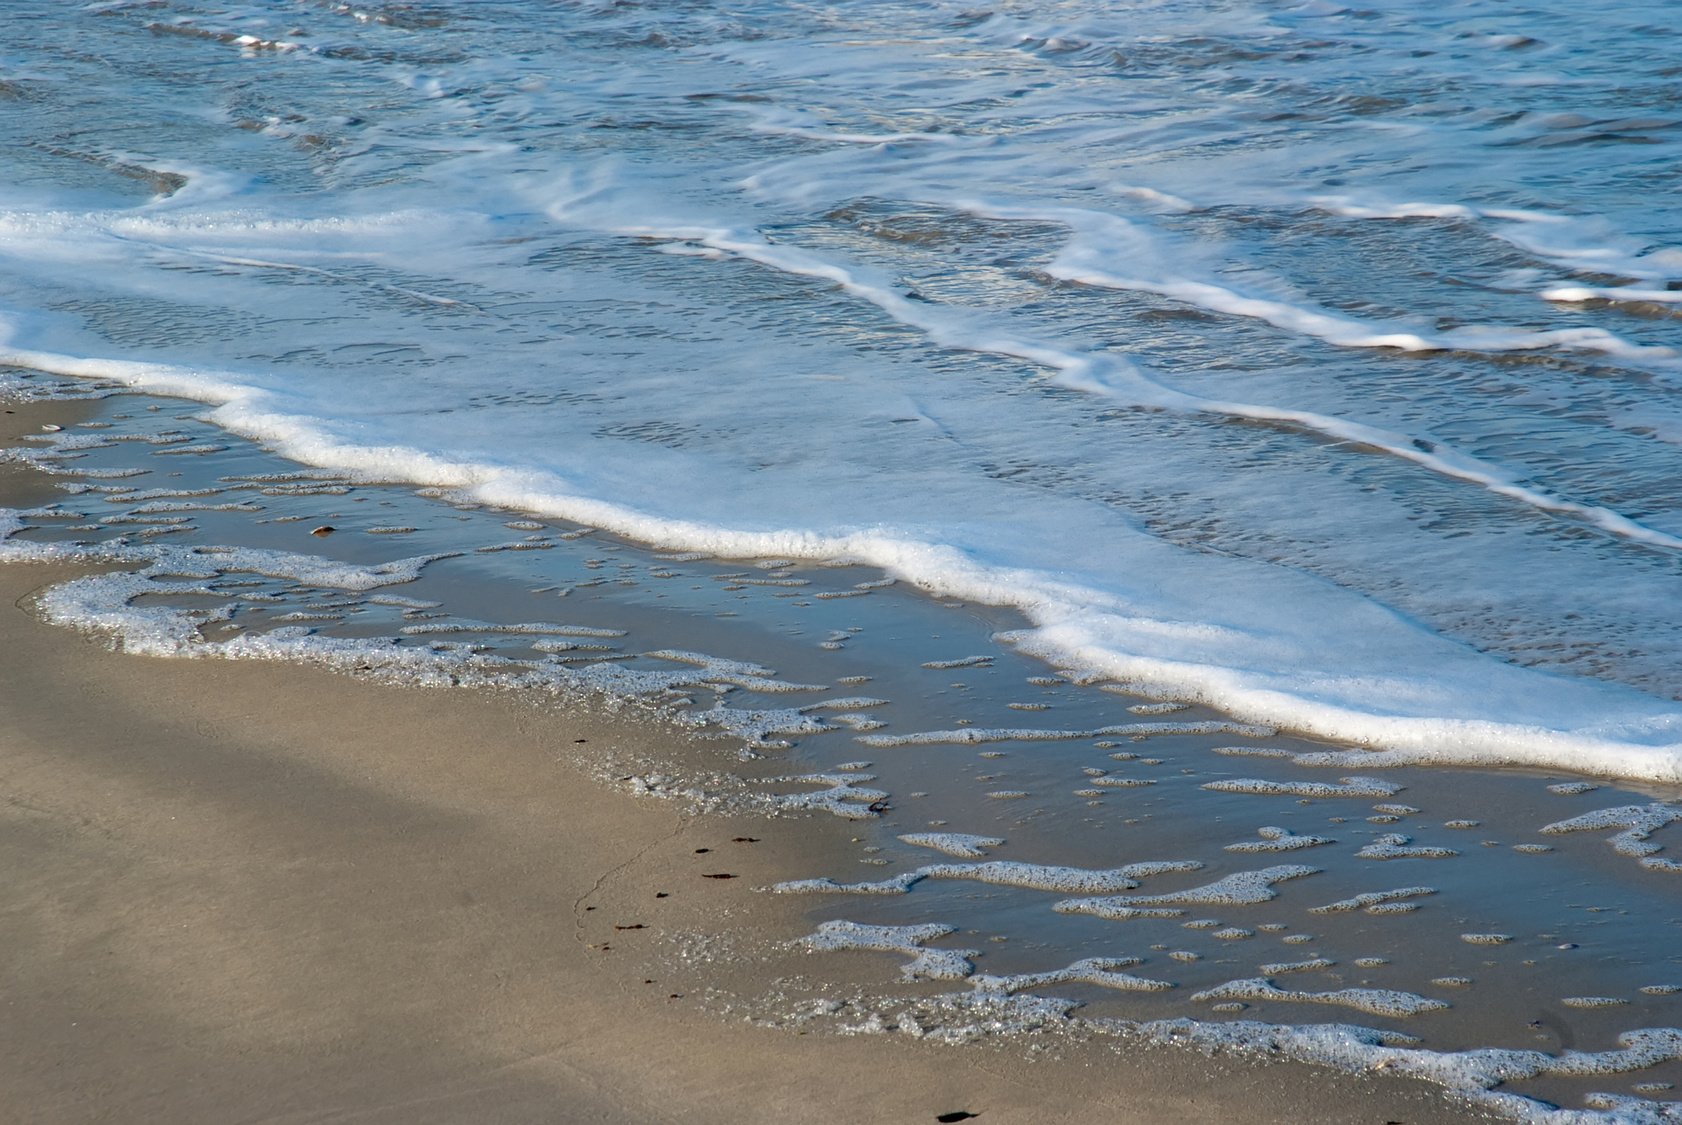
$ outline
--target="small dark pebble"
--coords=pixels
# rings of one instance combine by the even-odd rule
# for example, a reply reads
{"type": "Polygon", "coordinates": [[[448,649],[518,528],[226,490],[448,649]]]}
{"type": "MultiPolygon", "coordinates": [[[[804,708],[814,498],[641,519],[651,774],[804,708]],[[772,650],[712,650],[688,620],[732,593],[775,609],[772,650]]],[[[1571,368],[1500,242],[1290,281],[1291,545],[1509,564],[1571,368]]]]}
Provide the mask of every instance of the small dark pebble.
{"type": "Polygon", "coordinates": [[[733,838],[732,842],[741,843],[755,843],[760,842],[760,838],[748,837],[744,836],[741,836],[733,838]]]}
{"type": "Polygon", "coordinates": [[[655,897],[658,899],[669,897],[668,892],[656,892],[655,897]]]}
{"type": "Polygon", "coordinates": [[[950,1123],[963,1121],[978,1117],[980,1115],[962,1110],[938,1114],[934,1120],[943,1123],[950,1123]]]}
{"type": "Polygon", "coordinates": [[[621,925],[615,924],[613,928],[617,931],[638,930],[646,928],[645,924],[637,923],[638,924],[621,925]]]}
{"type": "Polygon", "coordinates": [[[733,873],[708,873],[701,877],[712,879],[732,879],[736,877],[733,873]]]}

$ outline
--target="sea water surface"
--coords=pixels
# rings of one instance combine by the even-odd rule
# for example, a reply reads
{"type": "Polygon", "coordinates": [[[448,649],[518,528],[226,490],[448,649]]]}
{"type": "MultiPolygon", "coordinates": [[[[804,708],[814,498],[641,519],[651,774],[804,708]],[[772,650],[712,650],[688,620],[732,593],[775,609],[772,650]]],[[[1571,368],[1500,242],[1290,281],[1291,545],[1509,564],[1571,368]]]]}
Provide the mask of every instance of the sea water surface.
{"type": "MultiPolygon", "coordinates": [[[[1682,309],[1682,41],[1667,5],[1106,2],[997,4],[397,3],[12,0],[0,18],[0,358],[13,377],[78,376],[208,404],[207,420],[317,469],[430,487],[498,509],[599,527],[669,553],[861,565],[925,591],[1021,614],[1013,658],[1199,710],[1199,722],[1262,725],[1336,743],[1349,770],[1427,765],[1515,766],[1668,785],[1682,781],[1682,358],[1676,329],[1682,309]]],[[[859,734],[876,753],[909,746],[1150,737],[1096,717],[1059,726],[859,734]]],[[[1334,793],[1246,776],[1208,800],[1385,798],[1384,785],[1325,778],[1334,793]]],[[[1662,803],[1610,810],[1644,872],[1675,894],[1647,839],[1670,822],[1662,803]]],[[[1264,903],[1292,874],[1273,873],[1190,901],[1264,903]]],[[[111,624],[116,602],[65,598],[59,616],[111,624]]],[[[1419,863],[1406,838],[1367,858],[1419,863]]],[[[1232,987],[1213,1000],[1255,1004],[1265,989],[1232,987]]],[[[381,578],[332,572],[365,592],[381,578]]]]}

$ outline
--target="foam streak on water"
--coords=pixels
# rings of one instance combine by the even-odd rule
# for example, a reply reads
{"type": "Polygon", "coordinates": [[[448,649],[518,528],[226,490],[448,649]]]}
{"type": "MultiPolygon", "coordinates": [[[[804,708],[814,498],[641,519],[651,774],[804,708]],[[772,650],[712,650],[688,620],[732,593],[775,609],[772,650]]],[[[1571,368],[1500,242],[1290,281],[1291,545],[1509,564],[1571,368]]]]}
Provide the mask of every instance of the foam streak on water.
{"type": "Polygon", "coordinates": [[[1035,627],[1018,641],[1052,659],[1261,722],[1434,760],[1525,764],[1658,779],[1682,777],[1682,634],[1672,621],[1682,549],[1674,292],[1682,280],[1682,232],[1667,199],[1682,115],[1662,62],[1671,22],[1656,2],[1589,16],[1567,5],[1466,5],[1431,15],[1414,6],[1091,4],[789,6],[769,0],[722,11],[520,1],[367,9],[260,0],[65,5],[27,0],[10,6],[0,85],[10,169],[0,186],[0,361],[205,400],[217,423],[311,464],[466,491],[477,499],[616,530],[669,548],[741,555],[862,559],[939,593],[1021,607],[1035,627]]]}

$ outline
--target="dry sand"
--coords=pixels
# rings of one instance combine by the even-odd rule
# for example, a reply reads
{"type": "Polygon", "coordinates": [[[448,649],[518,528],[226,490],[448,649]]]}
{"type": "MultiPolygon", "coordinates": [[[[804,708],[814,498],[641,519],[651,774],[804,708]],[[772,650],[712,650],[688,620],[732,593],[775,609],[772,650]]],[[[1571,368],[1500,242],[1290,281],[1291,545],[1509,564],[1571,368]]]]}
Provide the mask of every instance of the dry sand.
{"type": "MultiPolygon", "coordinates": [[[[42,625],[23,608],[32,589],[74,573],[69,567],[0,566],[0,1119],[12,1122],[867,1122],[926,1122],[963,1109],[985,1124],[1071,1121],[1418,1122],[1474,1119],[1426,1085],[1273,1061],[1252,1062],[1169,1048],[1120,1053],[1109,1043],[1070,1044],[1036,1058],[1017,1044],[954,1048],[893,1038],[803,1035],[724,1020],[700,1003],[696,979],[650,979],[648,954],[667,934],[709,929],[789,938],[808,931],[807,902],[757,894],[754,888],[810,869],[800,858],[844,840],[847,828],[825,819],[746,820],[697,815],[601,786],[576,766],[574,753],[675,737],[658,724],[575,710],[540,710],[492,693],[389,687],[301,667],[119,656],[91,638],[42,625]]],[[[41,478],[0,465],[0,504],[30,504],[50,494],[41,478]]],[[[22,433],[74,409],[63,404],[11,405],[4,425],[22,433]]],[[[857,961],[890,976],[892,959],[857,961]]],[[[703,969],[729,985],[729,965],[703,969]]]]}

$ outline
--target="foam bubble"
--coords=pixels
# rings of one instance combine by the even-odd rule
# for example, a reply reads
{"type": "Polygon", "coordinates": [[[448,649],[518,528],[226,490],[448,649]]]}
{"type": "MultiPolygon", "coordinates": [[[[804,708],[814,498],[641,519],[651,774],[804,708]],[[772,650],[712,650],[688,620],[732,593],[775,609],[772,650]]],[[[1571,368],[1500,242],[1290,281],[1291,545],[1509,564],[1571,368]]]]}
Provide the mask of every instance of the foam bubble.
{"type": "Polygon", "coordinates": [[[848,820],[871,819],[880,816],[880,805],[891,796],[885,791],[865,787],[864,783],[875,779],[869,774],[847,773],[820,773],[767,779],[767,783],[802,784],[820,786],[814,791],[778,795],[760,794],[754,800],[765,807],[778,811],[818,810],[848,820]]]}
{"type": "Polygon", "coordinates": [[[1083,983],[1119,991],[1148,992],[1164,991],[1175,987],[1174,983],[1154,978],[1145,978],[1117,970],[1142,963],[1139,958],[1088,958],[1076,962],[1064,968],[1042,972],[1007,975],[977,974],[969,979],[976,991],[1008,994],[1065,983],[1083,983]]]}
{"type": "Polygon", "coordinates": [[[1403,858],[1446,858],[1460,855],[1457,850],[1439,847],[1411,845],[1411,837],[1396,832],[1379,836],[1356,852],[1358,858],[1385,860],[1403,858]]]}
{"type": "Polygon", "coordinates": [[[1353,776],[1339,779],[1337,784],[1314,782],[1284,782],[1250,778],[1228,779],[1203,784],[1201,788],[1212,791],[1264,795],[1277,795],[1303,797],[1385,797],[1400,791],[1404,787],[1373,778],[1353,776]]]}
{"type": "Polygon", "coordinates": [[[1331,838],[1309,834],[1299,834],[1280,827],[1265,826],[1256,830],[1260,840],[1242,842],[1226,845],[1223,849],[1230,852],[1249,853],[1281,852],[1336,843],[1331,838]]]}
{"type": "Polygon", "coordinates": [[[1190,998],[1195,1001],[1239,1000],[1256,1002],[1265,1001],[1335,1005],[1349,1007],[1375,1015],[1402,1017],[1449,1008],[1448,1003],[1397,990],[1350,988],[1320,992],[1282,990],[1264,977],[1231,981],[1195,994],[1190,998]]]}
{"type": "Polygon", "coordinates": [[[1369,909],[1379,905],[1396,903],[1407,899],[1432,895],[1438,893],[1434,887],[1414,886],[1385,891],[1367,892],[1345,899],[1317,907],[1310,908],[1310,913],[1323,914],[1347,912],[1365,908],[1369,909]]]}
{"type": "Polygon", "coordinates": [[[1277,897],[1276,884],[1318,873],[1319,869],[1298,865],[1279,865],[1259,870],[1234,873],[1202,886],[1158,895],[1071,899],[1054,904],[1053,909],[1061,913],[1087,914],[1104,918],[1123,918],[1134,916],[1124,912],[1142,908],[1188,905],[1255,905],[1277,897]]]}
{"type": "Polygon", "coordinates": [[[1304,972],[1309,972],[1334,967],[1336,962],[1326,958],[1313,958],[1315,959],[1293,962],[1283,962],[1264,964],[1258,967],[1258,971],[1265,977],[1304,972]]]}
{"type": "Polygon", "coordinates": [[[1086,730],[1067,730],[1032,728],[999,728],[971,727],[900,734],[868,735],[858,739],[862,744],[879,747],[953,744],[982,744],[1007,741],[1066,741],[1102,738],[1108,736],[1149,737],[1171,735],[1246,734],[1265,738],[1275,732],[1271,729],[1248,724],[1220,721],[1202,721],[1187,723],[1158,722],[1122,724],[1086,730]]]}
{"type": "Polygon", "coordinates": [[[847,921],[829,921],[821,924],[816,932],[801,940],[809,950],[825,952],[859,950],[903,953],[912,959],[901,969],[904,979],[956,980],[968,977],[975,969],[969,958],[978,955],[974,950],[941,950],[924,948],[926,943],[954,932],[956,927],[936,923],[907,926],[870,925],[847,921]]]}
{"type": "Polygon", "coordinates": [[[989,861],[975,864],[941,864],[927,865],[878,882],[843,884],[824,878],[779,883],[771,889],[778,893],[904,894],[924,879],[963,880],[1054,892],[1100,894],[1113,890],[1138,888],[1141,879],[1162,874],[1197,870],[1203,865],[1194,861],[1159,861],[1131,864],[1116,869],[1098,870],[1022,863],[1013,861],[989,861]]]}
{"type": "MultiPolygon", "coordinates": [[[[1615,828],[1623,829],[1609,840],[1617,854],[1645,860],[1663,848],[1650,842],[1651,835],[1667,825],[1682,820],[1682,808],[1656,803],[1645,806],[1631,805],[1600,810],[1546,825],[1539,830],[1545,834],[1564,834],[1582,831],[1600,831],[1615,828]]],[[[1644,862],[1644,866],[1656,867],[1659,865],[1644,862]]]]}
{"type": "Polygon", "coordinates": [[[1005,841],[1001,838],[957,833],[929,832],[904,834],[897,837],[900,841],[915,846],[927,848],[960,858],[978,858],[984,855],[986,849],[1003,845],[1005,841]]]}

